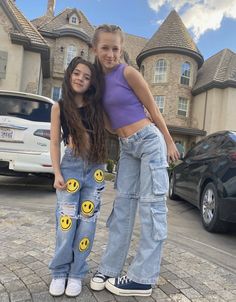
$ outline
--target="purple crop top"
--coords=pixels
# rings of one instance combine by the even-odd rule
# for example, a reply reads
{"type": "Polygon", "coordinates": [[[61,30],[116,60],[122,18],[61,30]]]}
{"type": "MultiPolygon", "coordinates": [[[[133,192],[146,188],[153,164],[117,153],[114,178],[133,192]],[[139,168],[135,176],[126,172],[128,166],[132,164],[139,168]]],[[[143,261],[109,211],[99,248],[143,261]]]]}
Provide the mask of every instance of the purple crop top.
{"type": "Polygon", "coordinates": [[[112,128],[115,129],[134,123],[146,117],[142,103],[139,100],[132,89],[131,89],[124,76],[124,68],[127,66],[124,64],[119,64],[116,68],[109,73],[105,75],[105,91],[103,101],[103,105],[105,110],[111,122],[112,128]]]}

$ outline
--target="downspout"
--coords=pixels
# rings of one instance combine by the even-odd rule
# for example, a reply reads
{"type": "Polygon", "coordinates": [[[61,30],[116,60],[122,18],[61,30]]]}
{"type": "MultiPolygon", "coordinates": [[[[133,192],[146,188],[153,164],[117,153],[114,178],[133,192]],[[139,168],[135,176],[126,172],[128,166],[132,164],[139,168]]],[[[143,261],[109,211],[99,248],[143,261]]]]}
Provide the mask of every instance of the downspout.
{"type": "Polygon", "coordinates": [[[39,75],[38,86],[37,90],[37,94],[42,95],[42,89],[41,89],[43,85],[42,81],[41,83],[42,77],[42,63],[40,64],[39,75]]]}
{"type": "Polygon", "coordinates": [[[205,130],[206,116],[207,107],[208,99],[208,90],[206,90],[205,99],[204,114],[203,125],[203,129],[201,130],[205,130]]]}

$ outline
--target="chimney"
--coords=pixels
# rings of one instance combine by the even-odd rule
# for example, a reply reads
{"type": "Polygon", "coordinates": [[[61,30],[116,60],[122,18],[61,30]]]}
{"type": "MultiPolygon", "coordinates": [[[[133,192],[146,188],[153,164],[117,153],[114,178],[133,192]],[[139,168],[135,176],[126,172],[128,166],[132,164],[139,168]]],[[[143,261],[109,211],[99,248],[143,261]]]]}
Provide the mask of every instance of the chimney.
{"type": "Polygon", "coordinates": [[[46,15],[49,16],[54,16],[55,4],[56,0],[48,0],[48,4],[47,11],[46,15]]]}

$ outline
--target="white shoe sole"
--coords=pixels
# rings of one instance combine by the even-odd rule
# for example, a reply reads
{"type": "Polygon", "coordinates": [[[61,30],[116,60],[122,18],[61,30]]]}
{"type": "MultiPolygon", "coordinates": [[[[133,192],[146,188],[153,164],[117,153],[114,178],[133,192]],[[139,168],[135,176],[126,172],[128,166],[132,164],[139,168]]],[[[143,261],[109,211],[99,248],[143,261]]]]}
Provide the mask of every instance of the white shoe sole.
{"type": "Polygon", "coordinates": [[[74,294],[67,293],[65,290],[65,295],[68,297],[76,297],[81,293],[81,289],[80,291],[74,294]]]}
{"type": "Polygon", "coordinates": [[[123,296],[150,296],[152,293],[152,289],[146,290],[126,290],[120,289],[116,287],[107,280],[105,284],[106,289],[110,291],[112,293],[116,295],[123,296]]]}
{"type": "Polygon", "coordinates": [[[92,280],[90,280],[90,288],[95,291],[100,291],[105,289],[105,282],[95,282],[92,280]]]}
{"type": "Polygon", "coordinates": [[[57,294],[52,292],[49,290],[49,294],[54,297],[59,297],[61,296],[66,292],[64,291],[58,294],[57,292],[57,294]]]}

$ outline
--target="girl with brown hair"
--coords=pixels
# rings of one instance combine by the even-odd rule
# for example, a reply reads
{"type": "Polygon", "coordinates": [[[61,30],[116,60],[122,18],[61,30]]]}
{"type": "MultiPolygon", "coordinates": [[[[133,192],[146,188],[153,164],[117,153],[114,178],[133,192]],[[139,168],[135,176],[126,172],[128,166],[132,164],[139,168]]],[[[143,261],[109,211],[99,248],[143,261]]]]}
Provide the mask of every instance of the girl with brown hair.
{"type": "Polygon", "coordinates": [[[55,253],[49,267],[51,269],[53,278],[49,290],[50,294],[54,296],[59,296],[65,293],[69,297],[77,296],[81,290],[81,282],[88,270],[88,266],[86,260],[91,250],[94,238],[97,217],[100,209],[100,193],[104,186],[104,177],[103,173],[105,158],[105,137],[100,89],[96,79],[96,72],[93,65],[79,57],[75,57],[71,62],[66,70],[62,86],[62,96],[61,100],[53,105],[51,116],[51,141],[50,148],[51,156],[55,177],[54,187],[56,188],[57,199],[56,216],[56,244],[55,253]],[[60,163],[61,145],[61,136],[66,146],[65,153],[60,163]]]}

